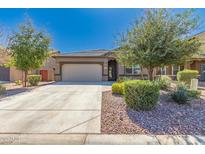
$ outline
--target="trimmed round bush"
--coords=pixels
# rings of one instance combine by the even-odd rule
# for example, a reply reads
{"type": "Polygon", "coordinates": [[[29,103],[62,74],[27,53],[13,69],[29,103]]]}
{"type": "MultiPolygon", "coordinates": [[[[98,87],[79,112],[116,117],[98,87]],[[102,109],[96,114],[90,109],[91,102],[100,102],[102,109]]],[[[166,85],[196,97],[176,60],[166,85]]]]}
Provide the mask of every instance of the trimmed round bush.
{"type": "Polygon", "coordinates": [[[41,80],[41,75],[29,75],[28,77],[28,81],[31,86],[37,86],[38,84],[41,80]]]}
{"type": "Polygon", "coordinates": [[[122,83],[113,83],[112,86],[112,93],[123,95],[124,93],[124,82],[120,82],[122,83]]]}
{"type": "Polygon", "coordinates": [[[192,79],[197,78],[198,78],[199,72],[196,70],[182,70],[184,71],[179,71],[177,74],[177,80],[181,82],[183,82],[188,85],[190,85],[192,79]]]}
{"type": "Polygon", "coordinates": [[[171,82],[172,80],[169,76],[165,75],[163,75],[159,77],[156,81],[160,88],[161,89],[165,90],[169,88],[171,86],[171,82]]]}
{"type": "Polygon", "coordinates": [[[125,82],[124,88],[125,90],[125,101],[128,107],[129,107],[135,110],[140,110],[144,111],[153,109],[156,105],[158,103],[160,94],[159,90],[160,90],[158,85],[151,81],[147,80],[132,80],[134,81],[129,81],[125,82]]]}

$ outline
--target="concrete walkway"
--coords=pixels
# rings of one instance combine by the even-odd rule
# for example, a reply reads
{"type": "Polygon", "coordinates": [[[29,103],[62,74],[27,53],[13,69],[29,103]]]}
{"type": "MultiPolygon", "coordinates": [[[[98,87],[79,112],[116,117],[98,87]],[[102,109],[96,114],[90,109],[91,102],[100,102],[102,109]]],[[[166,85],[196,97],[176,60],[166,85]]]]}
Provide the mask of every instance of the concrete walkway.
{"type": "Polygon", "coordinates": [[[143,135],[116,135],[84,134],[0,134],[0,144],[44,144],[42,145],[51,144],[61,145],[64,144],[76,144],[80,145],[85,144],[90,144],[94,145],[103,144],[109,145],[114,144],[123,144],[128,145],[132,144],[141,145],[205,145],[205,136],[195,136],[185,135],[181,136],[169,135],[159,135],[155,136],[143,135]]]}
{"type": "Polygon", "coordinates": [[[66,133],[100,133],[101,106],[102,90],[102,85],[99,83],[76,83],[58,82],[56,83],[37,88],[31,91],[0,99],[0,133],[53,133],[57,134],[66,133]]]}

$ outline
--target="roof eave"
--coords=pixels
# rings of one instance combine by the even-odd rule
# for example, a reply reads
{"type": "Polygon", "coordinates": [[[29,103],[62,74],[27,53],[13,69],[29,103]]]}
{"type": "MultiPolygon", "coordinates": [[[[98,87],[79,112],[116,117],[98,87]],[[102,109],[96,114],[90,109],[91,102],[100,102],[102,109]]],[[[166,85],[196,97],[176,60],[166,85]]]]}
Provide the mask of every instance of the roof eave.
{"type": "Polygon", "coordinates": [[[65,56],[61,55],[58,55],[54,56],[51,57],[55,58],[111,58],[113,57],[107,56],[65,56]]]}

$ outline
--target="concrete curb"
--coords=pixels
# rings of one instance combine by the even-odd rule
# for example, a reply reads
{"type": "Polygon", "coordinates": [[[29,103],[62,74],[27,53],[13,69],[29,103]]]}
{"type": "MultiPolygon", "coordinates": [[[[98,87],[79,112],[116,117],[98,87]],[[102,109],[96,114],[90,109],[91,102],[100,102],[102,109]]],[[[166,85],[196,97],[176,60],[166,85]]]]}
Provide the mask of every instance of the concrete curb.
{"type": "Polygon", "coordinates": [[[193,135],[195,136],[189,135],[158,135],[154,136],[150,135],[119,135],[109,134],[111,135],[105,134],[52,134],[0,134],[0,144],[13,145],[63,145],[61,144],[68,145],[85,145],[83,144],[90,145],[205,145],[205,136],[193,135]]]}

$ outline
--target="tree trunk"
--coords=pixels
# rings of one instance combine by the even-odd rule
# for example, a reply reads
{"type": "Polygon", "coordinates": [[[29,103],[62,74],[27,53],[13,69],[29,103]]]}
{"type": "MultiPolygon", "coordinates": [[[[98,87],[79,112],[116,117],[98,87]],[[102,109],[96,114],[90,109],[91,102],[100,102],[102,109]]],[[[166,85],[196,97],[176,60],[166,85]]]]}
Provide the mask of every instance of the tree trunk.
{"type": "Polygon", "coordinates": [[[141,65],[140,68],[141,79],[144,80],[143,71],[142,73],[143,69],[141,65]]]}
{"type": "Polygon", "coordinates": [[[24,86],[27,87],[27,77],[28,71],[23,72],[25,73],[24,86]]]}
{"type": "Polygon", "coordinates": [[[148,67],[148,76],[149,80],[152,80],[150,81],[154,80],[153,73],[154,68],[150,67],[149,69],[148,67]]]}

